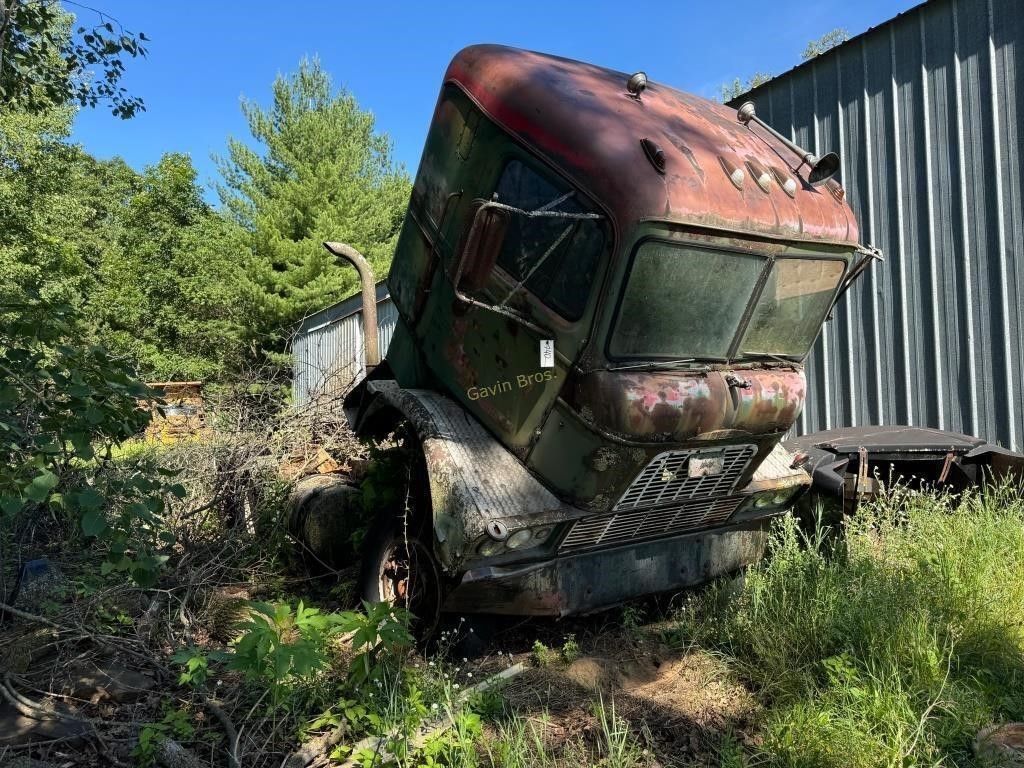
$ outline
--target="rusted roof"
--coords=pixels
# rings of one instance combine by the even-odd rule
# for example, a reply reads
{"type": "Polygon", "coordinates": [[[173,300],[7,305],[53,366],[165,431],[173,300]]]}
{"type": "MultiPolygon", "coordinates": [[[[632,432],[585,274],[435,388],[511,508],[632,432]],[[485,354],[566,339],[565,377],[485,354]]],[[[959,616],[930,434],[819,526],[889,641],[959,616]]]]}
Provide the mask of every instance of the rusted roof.
{"type": "Polygon", "coordinates": [[[650,81],[638,99],[625,91],[628,74],[562,58],[495,45],[477,45],[460,51],[450,65],[445,79],[461,86],[490,116],[572,177],[582,188],[607,206],[621,227],[650,218],[776,238],[857,244],[859,235],[853,213],[833,184],[811,189],[793,171],[800,159],[759,127],[749,129],[738,122],[732,108],[650,81]],[[645,137],[664,151],[664,174],[657,171],[640,144],[645,137]],[[787,178],[797,183],[792,198],[781,186],[787,178]],[[729,177],[738,178],[743,171],[739,188],[729,177]]]}

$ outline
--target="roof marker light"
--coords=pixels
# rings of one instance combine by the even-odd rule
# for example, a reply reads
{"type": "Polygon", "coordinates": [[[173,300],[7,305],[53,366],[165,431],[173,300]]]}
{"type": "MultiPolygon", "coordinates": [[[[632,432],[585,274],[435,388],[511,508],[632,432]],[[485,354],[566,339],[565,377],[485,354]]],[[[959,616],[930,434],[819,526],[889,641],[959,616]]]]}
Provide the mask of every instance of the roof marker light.
{"type": "Polygon", "coordinates": [[[752,177],[760,188],[766,193],[770,192],[772,178],[768,171],[756,160],[752,158],[747,160],[746,164],[751,173],[752,177]]]}
{"type": "Polygon", "coordinates": [[[790,198],[795,198],[795,194],[797,189],[797,185],[796,181],[780,168],[776,166],[771,166],[770,170],[776,181],[790,198]]]}
{"type": "Polygon", "coordinates": [[[745,179],[745,174],[743,170],[728,160],[723,156],[719,154],[718,159],[733,185],[738,189],[742,189],[745,179]]]}

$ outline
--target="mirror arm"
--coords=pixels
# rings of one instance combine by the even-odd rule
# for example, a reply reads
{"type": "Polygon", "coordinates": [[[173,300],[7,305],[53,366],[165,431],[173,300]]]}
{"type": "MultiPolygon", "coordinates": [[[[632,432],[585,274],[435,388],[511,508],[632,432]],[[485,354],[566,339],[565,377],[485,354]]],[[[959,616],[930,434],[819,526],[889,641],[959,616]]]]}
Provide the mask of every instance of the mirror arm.
{"type": "Polygon", "coordinates": [[[830,307],[825,321],[832,320],[834,308],[856,280],[864,273],[873,261],[884,262],[884,257],[880,249],[872,245],[866,246],[857,246],[856,252],[861,255],[861,259],[853,266],[841,285],[830,307]]]}

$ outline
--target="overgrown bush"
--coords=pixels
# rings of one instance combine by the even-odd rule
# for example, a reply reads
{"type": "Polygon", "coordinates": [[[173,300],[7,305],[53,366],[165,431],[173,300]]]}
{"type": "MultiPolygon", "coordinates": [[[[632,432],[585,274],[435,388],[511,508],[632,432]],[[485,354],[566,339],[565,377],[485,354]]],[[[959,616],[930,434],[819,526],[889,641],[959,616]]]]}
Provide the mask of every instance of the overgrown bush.
{"type": "Polygon", "coordinates": [[[964,764],[970,761],[970,744],[979,729],[996,721],[1024,719],[1024,499],[1018,489],[1005,486],[959,497],[927,495],[899,489],[866,506],[847,525],[845,544],[834,552],[819,538],[805,539],[790,518],[774,530],[769,560],[748,571],[741,593],[727,598],[725,590],[706,592],[684,608],[677,639],[719,650],[756,689],[767,706],[765,758],[771,764],[793,766],[856,766],[964,764]]]}
{"type": "Polygon", "coordinates": [[[173,472],[159,468],[148,456],[117,457],[115,449],[144,429],[151,414],[139,406],[140,399],[153,396],[146,386],[135,379],[132,369],[101,346],[76,343],[75,317],[69,308],[36,301],[14,307],[0,307],[0,516],[4,528],[14,532],[15,544],[43,522],[70,523],[82,535],[105,544],[104,572],[125,572],[140,584],[152,584],[174,538],[162,524],[169,497],[184,497],[185,490],[172,479],[173,472]]]}

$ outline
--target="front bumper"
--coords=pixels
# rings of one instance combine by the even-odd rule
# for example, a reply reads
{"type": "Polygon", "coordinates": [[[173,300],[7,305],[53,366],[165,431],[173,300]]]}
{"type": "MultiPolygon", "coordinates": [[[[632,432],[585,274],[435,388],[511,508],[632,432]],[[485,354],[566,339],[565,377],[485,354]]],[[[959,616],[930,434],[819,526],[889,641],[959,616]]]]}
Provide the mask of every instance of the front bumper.
{"type": "Polygon", "coordinates": [[[589,613],[642,596],[669,592],[704,583],[758,561],[763,556],[771,517],[763,517],[741,525],[632,544],[614,549],[559,556],[538,562],[506,566],[486,566],[467,571],[447,599],[444,609],[451,612],[546,616],[560,616],[589,613]]]}

